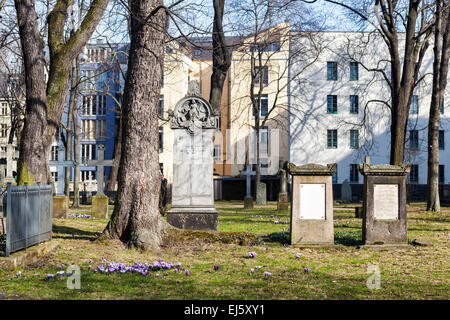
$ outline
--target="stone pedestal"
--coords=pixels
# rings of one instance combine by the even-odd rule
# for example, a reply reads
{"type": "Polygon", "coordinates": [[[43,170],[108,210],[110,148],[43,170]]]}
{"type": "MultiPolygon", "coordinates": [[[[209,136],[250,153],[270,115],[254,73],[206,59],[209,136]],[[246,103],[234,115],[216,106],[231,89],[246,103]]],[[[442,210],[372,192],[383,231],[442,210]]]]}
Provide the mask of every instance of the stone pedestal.
{"type": "Polygon", "coordinates": [[[53,201],[52,214],[53,218],[67,218],[68,214],[69,206],[69,197],[65,196],[53,196],[53,201]]]}
{"type": "Polygon", "coordinates": [[[364,199],[362,229],[363,230],[362,239],[365,245],[383,245],[387,246],[398,245],[407,245],[407,225],[406,202],[406,176],[410,171],[410,165],[404,165],[398,166],[382,164],[383,165],[371,165],[366,157],[366,163],[359,165],[359,171],[364,177],[364,199]]]}
{"type": "Polygon", "coordinates": [[[253,197],[245,197],[244,200],[244,209],[253,209],[254,207],[254,202],[253,197]]]}
{"type": "Polygon", "coordinates": [[[218,213],[214,206],[213,154],[215,129],[218,123],[217,117],[213,115],[211,107],[207,101],[200,97],[198,85],[194,82],[189,82],[188,94],[176,104],[171,122],[171,127],[174,131],[173,161],[172,205],[167,214],[167,222],[174,226],[183,229],[200,230],[217,230],[218,218],[218,213]]]}
{"type": "Polygon", "coordinates": [[[266,184],[261,182],[260,183],[256,183],[256,204],[259,205],[263,205],[267,204],[267,199],[266,195],[267,193],[266,188],[266,184]]]}
{"type": "Polygon", "coordinates": [[[278,201],[277,206],[277,210],[285,210],[289,208],[289,203],[288,194],[286,193],[279,193],[278,201]]]}
{"type": "Polygon", "coordinates": [[[336,170],[336,164],[329,164],[326,166],[315,164],[308,164],[301,166],[297,166],[289,163],[288,168],[289,172],[292,176],[291,222],[291,245],[296,246],[314,246],[329,247],[334,246],[333,207],[332,176],[336,170]]]}
{"type": "Polygon", "coordinates": [[[92,197],[91,215],[92,217],[101,218],[108,218],[108,208],[109,198],[105,195],[96,195],[92,197]]]}

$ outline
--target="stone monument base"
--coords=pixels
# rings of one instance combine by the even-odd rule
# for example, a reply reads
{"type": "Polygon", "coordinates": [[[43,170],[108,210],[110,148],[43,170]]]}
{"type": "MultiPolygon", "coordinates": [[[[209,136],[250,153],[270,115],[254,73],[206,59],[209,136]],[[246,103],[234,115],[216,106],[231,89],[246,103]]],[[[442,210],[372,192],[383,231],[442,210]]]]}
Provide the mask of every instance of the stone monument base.
{"type": "Polygon", "coordinates": [[[172,207],[172,209],[167,212],[167,222],[173,226],[181,229],[196,230],[217,230],[218,220],[218,213],[215,208],[207,207],[172,207]]]}
{"type": "Polygon", "coordinates": [[[400,243],[396,244],[366,244],[357,246],[358,249],[365,248],[371,249],[374,250],[381,250],[400,249],[407,249],[412,247],[407,244],[408,243],[400,243]]]}
{"type": "Polygon", "coordinates": [[[244,200],[244,209],[252,209],[254,208],[254,204],[253,197],[245,197],[244,200]]]}
{"type": "Polygon", "coordinates": [[[288,194],[286,193],[280,193],[278,198],[277,209],[278,210],[285,210],[289,208],[289,203],[288,194]]]}
{"type": "Polygon", "coordinates": [[[52,213],[53,218],[67,218],[69,206],[69,197],[65,196],[53,196],[53,200],[52,213]]]}
{"type": "Polygon", "coordinates": [[[290,245],[295,248],[332,248],[339,247],[333,243],[335,242],[300,242],[290,245]]]}
{"type": "Polygon", "coordinates": [[[256,184],[256,204],[260,205],[264,205],[267,204],[266,189],[266,184],[261,182],[256,184]]]}
{"type": "Polygon", "coordinates": [[[91,215],[92,217],[101,218],[108,218],[108,208],[109,198],[105,195],[97,195],[92,197],[92,202],[91,215]]]}

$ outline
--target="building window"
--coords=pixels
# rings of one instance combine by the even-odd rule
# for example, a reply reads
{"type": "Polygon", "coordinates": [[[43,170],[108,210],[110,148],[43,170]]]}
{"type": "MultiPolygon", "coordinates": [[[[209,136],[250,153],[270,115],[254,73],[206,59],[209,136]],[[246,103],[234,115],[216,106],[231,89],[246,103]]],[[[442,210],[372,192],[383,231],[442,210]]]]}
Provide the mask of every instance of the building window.
{"type": "Polygon", "coordinates": [[[440,108],[440,114],[444,114],[444,98],[442,97],[440,108]]]}
{"type": "Polygon", "coordinates": [[[268,127],[263,127],[261,128],[260,129],[260,154],[263,155],[268,155],[268,142],[269,138],[268,131],[268,127]]]}
{"type": "Polygon", "coordinates": [[[98,115],[106,115],[106,100],[107,96],[105,95],[97,95],[97,103],[98,115]]]}
{"type": "Polygon", "coordinates": [[[358,63],[356,62],[350,62],[350,80],[353,81],[359,80],[359,76],[358,63]]]}
{"type": "Polygon", "coordinates": [[[164,95],[160,95],[158,109],[158,114],[160,118],[164,118],[164,95]]]}
{"type": "Polygon", "coordinates": [[[327,113],[332,113],[336,114],[337,112],[337,96],[335,95],[328,95],[327,98],[327,113]]]}
{"type": "Polygon", "coordinates": [[[418,130],[410,130],[410,148],[413,149],[418,149],[419,145],[419,137],[418,130]]]}
{"type": "Polygon", "coordinates": [[[51,151],[50,157],[50,161],[58,161],[58,147],[56,146],[52,146],[51,151]]]}
{"type": "Polygon", "coordinates": [[[418,114],[418,107],[419,109],[418,102],[418,97],[417,95],[413,95],[412,98],[410,109],[410,114],[418,114]]]}
{"type": "Polygon", "coordinates": [[[85,95],[87,96],[83,96],[82,103],[82,115],[85,116],[93,116],[97,114],[97,106],[99,100],[103,104],[101,96],[93,95],[85,95]]]}
{"type": "Polygon", "coordinates": [[[337,130],[327,130],[327,148],[337,148],[337,130]]]}
{"type": "Polygon", "coordinates": [[[354,129],[350,130],[350,148],[353,149],[358,149],[359,147],[359,131],[357,130],[352,130],[354,129]]]}
{"type": "Polygon", "coordinates": [[[82,70],[81,73],[81,81],[82,81],[81,85],[81,89],[84,90],[93,90],[95,85],[95,77],[94,70],[82,70]]]}
{"type": "Polygon", "coordinates": [[[262,78],[262,84],[265,86],[269,85],[268,84],[268,66],[258,66],[260,67],[255,67],[254,86],[260,86],[260,82],[262,78]]]}
{"type": "Polygon", "coordinates": [[[353,183],[358,183],[359,181],[358,164],[350,164],[350,182],[353,183]]]}
{"type": "Polygon", "coordinates": [[[88,160],[95,160],[96,158],[96,145],[94,144],[82,144],[81,147],[81,158],[82,162],[84,162],[88,160]]]}
{"type": "Polygon", "coordinates": [[[0,138],[6,138],[8,134],[7,124],[1,124],[0,127],[0,138]]]}
{"type": "Polygon", "coordinates": [[[0,115],[5,116],[9,115],[8,114],[8,104],[6,102],[2,102],[1,104],[0,115]]]}
{"type": "Polygon", "coordinates": [[[214,144],[213,154],[214,162],[218,163],[221,162],[221,145],[219,144],[214,144]]]}
{"type": "Polygon", "coordinates": [[[51,175],[54,182],[57,182],[58,180],[58,172],[51,172],[51,175]]]}
{"type": "Polygon", "coordinates": [[[164,70],[162,67],[161,72],[161,88],[164,88],[164,70]]]}
{"type": "Polygon", "coordinates": [[[80,172],[81,174],[81,181],[91,181],[95,180],[96,172],[93,170],[84,170],[80,172]]]}
{"type": "Polygon", "coordinates": [[[95,137],[98,139],[106,139],[106,120],[104,119],[100,119],[102,120],[96,120],[97,125],[96,132],[97,136],[95,137]]]}
{"type": "Polygon", "coordinates": [[[441,184],[445,184],[445,165],[439,165],[439,183],[441,184]]]}
{"type": "Polygon", "coordinates": [[[327,62],[327,80],[337,80],[337,62],[327,62]]]}
{"type": "Polygon", "coordinates": [[[96,121],[94,120],[87,120],[83,119],[81,122],[81,139],[84,140],[94,140],[96,136],[96,121]]]}
{"type": "Polygon", "coordinates": [[[358,95],[350,95],[350,113],[353,114],[358,114],[359,110],[359,99],[358,95]]]}
{"type": "Polygon", "coordinates": [[[411,167],[409,178],[409,182],[412,183],[418,183],[419,170],[419,166],[416,164],[412,164],[411,167]]]}
{"type": "Polygon", "coordinates": [[[163,127],[159,127],[159,151],[160,153],[163,152],[164,138],[164,129],[163,127]]]}
{"type": "Polygon", "coordinates": [[[439,150],[445,150],[445,135],[444,130],[439,130],[438,140],[439,150]]]}
{"type": "MultiPolygon", "coordinates": [[[[260,97],[260,105],[259,109],[260,113],[260,119],[261,119],[267,116],[268,112],[268,95],[266,94],[262,94],[260,97]]],[[[255,117],[255,111],[252,105],[252,115],[254,119],[255,117]]],[[[257,97],[256,98],[257,100],[257,97]]]]}
{"type": "Polygon", "coordinates": [[[332,183],[338,183],[338,176],[337,163],[336,166],[336,171],[332,176],[332,183]]]}

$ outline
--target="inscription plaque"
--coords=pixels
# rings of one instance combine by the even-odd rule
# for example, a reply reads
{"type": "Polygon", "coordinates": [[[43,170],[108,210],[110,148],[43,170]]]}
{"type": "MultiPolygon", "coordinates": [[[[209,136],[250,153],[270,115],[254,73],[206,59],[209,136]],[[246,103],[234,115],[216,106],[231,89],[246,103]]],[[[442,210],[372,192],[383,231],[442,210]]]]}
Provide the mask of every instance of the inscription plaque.
{"type": "Polygon", "coordinates": [[[374,184],[374,219],[379,220],[398,220],[399,213],[398,190],[398,184],[374,184]]]}
{"type": "Polygon", "coordinates": [[[300,191],[300,219],[304,219],[325,220],[325,205],[326,201],[325,194],[325,184],[300,184],[299,193],[300,191]]]}

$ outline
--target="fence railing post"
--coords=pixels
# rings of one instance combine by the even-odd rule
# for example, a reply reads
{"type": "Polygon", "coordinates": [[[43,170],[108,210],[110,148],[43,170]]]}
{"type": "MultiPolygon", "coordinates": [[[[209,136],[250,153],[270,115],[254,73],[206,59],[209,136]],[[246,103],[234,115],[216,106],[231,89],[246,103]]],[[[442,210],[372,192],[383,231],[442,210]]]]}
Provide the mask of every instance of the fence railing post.
{"type": "Polygon", "coordinates": [[[11,184],[9,181],[7,184],[7,208],[6,213],[7,217],[6,234],[6,241],[5,256],[9,256],[10,255],[11,247],[11,236],[12,228],[11,230],[12,225],[11,204],[11,184]]]}
{"type": "Polygon", "coordinates": [[[38,241],[39,243],[42,239],[41,226],[41,205],[42,207],[41,191],[40,182],[37,182],[36,184],[38,188],[38,197],[39,201],[38,210],[38,222],[39,220],[38,227],[38,241]]]}

